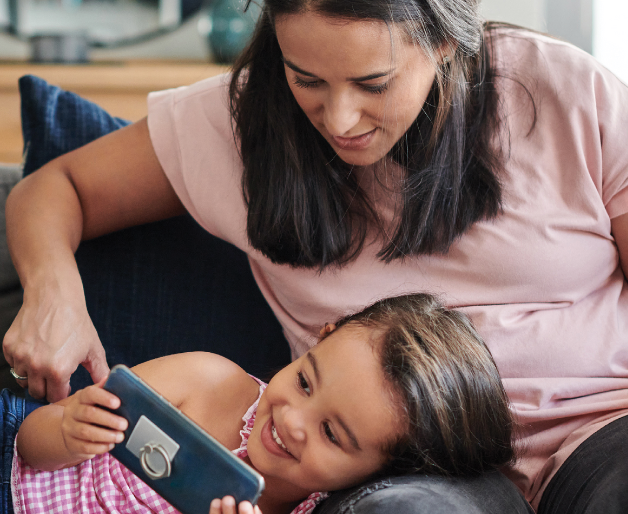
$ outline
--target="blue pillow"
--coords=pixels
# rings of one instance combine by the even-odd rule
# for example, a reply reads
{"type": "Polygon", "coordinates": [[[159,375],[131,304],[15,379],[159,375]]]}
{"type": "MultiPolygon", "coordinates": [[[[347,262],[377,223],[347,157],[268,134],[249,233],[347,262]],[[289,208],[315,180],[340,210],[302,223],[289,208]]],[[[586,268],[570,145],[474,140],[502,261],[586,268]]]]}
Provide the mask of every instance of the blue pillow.
{"type": "Polygon", "coordinates": [[[38,77],[30,75],[19,78],[19,87],[21,99],[21,111],[25,158],[23,174],[27,175],[44,165],[48,161],[83,145],[105,134],[129,124],[131,122],[110,115],[97,105],[82,98],[77,95],[50,84],[38,77]]]}
{"type": "MultiPolygon", "coordinates": [[[[162,355],[187,351],[204,350],[220,353],[241,365],[248,372],[263,378],[290,361],[290,354],[280,326],[255,283],[246,255],[232,245],[210,235],[190,217],[187,215],[128,229],[81,243],[76,256],[84,287],[88,310],[107,353],[109,365],[121,363],[131,366],[162,355]]],[[[110,115],[97,105],[33,76],[23,76],[19,82],[25,150],[24,175],[29,174],[50,160],[130,123],[110,115]]],[[[83,387],[92,381],[81,366],[72,378],[72,389],[83,387]]]]}

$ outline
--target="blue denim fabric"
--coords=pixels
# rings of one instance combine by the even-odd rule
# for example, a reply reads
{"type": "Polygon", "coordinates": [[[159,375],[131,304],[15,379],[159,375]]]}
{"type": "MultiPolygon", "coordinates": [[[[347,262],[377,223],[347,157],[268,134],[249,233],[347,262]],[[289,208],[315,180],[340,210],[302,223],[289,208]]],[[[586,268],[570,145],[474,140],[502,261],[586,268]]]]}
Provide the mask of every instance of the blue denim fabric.
{"type": "MultiPolygon", "coordinates": [[[[263,379],[290,362],[290,352],[280,326],[255,283],[246,255],[231,245],[208,234],[189,215],[129,229],[80,244],[76,256],[84,287],[88,310],[107,353],[109,366],[120,363],[131,366],[162,355],[195,350],[211,351],[229,357],[250,373],[263,379]]],[[[50,160],[129,123],[111,116],[95,104],[28,74],[19,80],[25,148],[24,175],[34,171],[50,160]]],[[[89,385],[92,380],[80,366],[71,381],[73,390],[89,385]]]]}
{"type": "Polygon", "coordinates": [[[13,509],[11,493],[11,472],[15,438],[19,428],[25,417],[38,407],[44,404],[32,399],[28,399],[17,396],[12,392],[5,388],[0,395],[0,425],[2,428],[1,480],[0,514],[13,514],[13,509]]]}
{"type": "Polygon", "coordinates": [[[392,513],[415,514],[534,514],[533,510],[513,484],[503,474],[496,472],[491,472],[475,477],[444,477],[420,475],[412,475],[376,480],[348,490],[333,493],[330,498],[316,508],[313,514],[375,514],[392,513]]]}

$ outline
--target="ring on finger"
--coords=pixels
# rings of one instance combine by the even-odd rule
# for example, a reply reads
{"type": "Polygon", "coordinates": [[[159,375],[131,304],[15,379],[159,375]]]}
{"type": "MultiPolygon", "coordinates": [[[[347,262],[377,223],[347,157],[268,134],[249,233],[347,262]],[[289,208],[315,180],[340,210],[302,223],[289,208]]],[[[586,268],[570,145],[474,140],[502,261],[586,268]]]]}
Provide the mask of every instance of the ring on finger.
{"type": "Polygon", "coordinates": [[[26,376],[22,376],[17,373],[14,368],[10,368],[10,374],[17,380],[28,380],[28,377],[26,376]]]}

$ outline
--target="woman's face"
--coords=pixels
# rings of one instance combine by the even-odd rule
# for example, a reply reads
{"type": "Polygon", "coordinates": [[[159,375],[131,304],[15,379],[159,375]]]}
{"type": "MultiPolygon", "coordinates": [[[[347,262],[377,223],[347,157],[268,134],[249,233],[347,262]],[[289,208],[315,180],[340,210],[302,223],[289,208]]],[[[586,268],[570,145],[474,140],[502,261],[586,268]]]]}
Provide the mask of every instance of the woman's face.
{"type": "Polygon", "coordinates": [[[435,78],[435,68],[420,47],[410,43],[398,27],[388,26],[382,21],[355,21],[332,18],[308,11],[301,14],[284,15],[277,17],[275,27],[278,40],[283,55],[287,80],[296,100],[311,122],[337,153],[340,158],[347,163],[362,166],[373,164],[384,158],[420,113],[435,78]]]}
{"type": "Polygon", "coordinates": [[[387,460],[381,449],[385,443],[395,438],[399,424],[389,388],[385,382],[378,355],[369,341],[369,330],[362,327],[346,326],[333,332],[305,355],[298,359],[275,375],[260,400],[253,429],[248,442],[248,452],[251,463],[269,482],[275,479],[287,484],[289,492],[296,500],[316,491],[334,490],[357,484],[379,470],[387,460]]]}

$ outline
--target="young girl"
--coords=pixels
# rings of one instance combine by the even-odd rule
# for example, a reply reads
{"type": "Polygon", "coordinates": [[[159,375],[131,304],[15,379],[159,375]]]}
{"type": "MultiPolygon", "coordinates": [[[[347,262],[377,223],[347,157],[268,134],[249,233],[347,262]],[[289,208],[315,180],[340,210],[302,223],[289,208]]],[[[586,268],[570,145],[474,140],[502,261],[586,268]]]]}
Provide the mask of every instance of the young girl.
{"type": "MultiPolygon", "coordinates": [[[[198,424],[263,475],[267,486],[256,508],[244,502],[237,507],[239,514],[266,513],[308,513],[326,496],[322,492],[350,487],[379,474],[421,473],[455,475],[475,474],[512,462],[514,453],[511,445],[512,423],[507,399],[491,355],[467,319],[457,311],[447,310],[430,295],[419,294],[381,300],[359,313],[323,327],[319,344],[275,375],[268,385],[248,375],[234,363],[214,354],[198,352],[168,356],[136,366],[134,371],[198,424]]],[[[102,389],[99,382],[59,402],[33,410],[18,429],[15,451],[4,452],[4,472],[11,470],[11,492],[16,513],[65,512],[174,512],[173,508],[106,453],[123,440],[126,420],[102,408],[117,409],[120,399],[102,389]]],[[[229,514],[237,512],[232,497],[212,501],[210,514],[229,514]]],[[[9,428],[5,422],[5,442],[19,424],[9,428]]]]}

